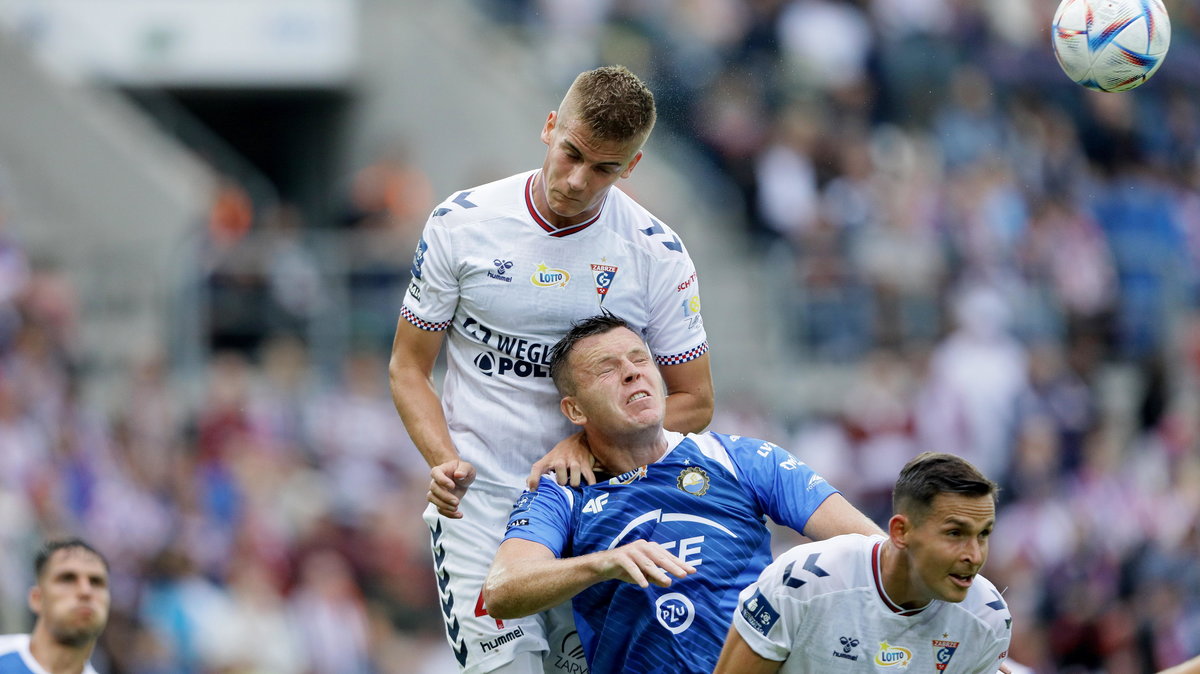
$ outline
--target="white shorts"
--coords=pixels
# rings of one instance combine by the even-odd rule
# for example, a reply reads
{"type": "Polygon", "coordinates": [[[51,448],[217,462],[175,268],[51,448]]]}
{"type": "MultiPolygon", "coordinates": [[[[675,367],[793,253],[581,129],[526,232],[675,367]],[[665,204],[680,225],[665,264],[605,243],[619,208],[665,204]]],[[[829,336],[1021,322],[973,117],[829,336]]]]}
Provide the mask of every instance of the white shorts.
{"type": "Polygon", "coordinates": [[[482,598],[483,585],[504,532],[507,518],[521,491],[473,484],[458,506],[463,519],[444,518],[430,504],[422,515],[430,530],[434,565],[448,641],[463,673],[510,672],[517,674],[530,674],[531,664],[540,659],[544,674],[582,674],[588,671],[569,602],[527,618],[498,620],[487,615],[482,598]]]}

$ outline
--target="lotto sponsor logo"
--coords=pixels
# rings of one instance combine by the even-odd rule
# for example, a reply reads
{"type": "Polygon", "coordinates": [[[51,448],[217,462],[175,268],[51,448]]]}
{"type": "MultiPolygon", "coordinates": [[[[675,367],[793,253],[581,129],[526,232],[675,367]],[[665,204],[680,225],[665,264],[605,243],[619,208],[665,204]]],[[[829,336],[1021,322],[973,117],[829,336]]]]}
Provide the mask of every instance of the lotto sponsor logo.
{"type": "Polygon", "coordinates": [[[531,275],[530,280],[534,286],[547,288],[556,287],[564,287],[569,283],[570,277],[570,273],[562,269],[551,268],[543,263],[539,263],[536,268],[535,272],[531,275]]]}
{"type": "Polygon", "coordinates": [[[421,288],[416,279],[414,279],[409,285],[407,290],[408,294],[414,298],[419,303],[421,299],[421,288]]]}
{"type": "Polygon", "coordinates": [[[895,646],[882,641],[873,661],[877,666],[884,667],[902,669],[906,668],[911,662],[912,658],[912,654],[911,650],[902,646],[895,646]]]}
{"type": "Polygon", "coordinates": [[[518,627],[487,642],[481,642],[480,645],[482,652],[486,653],[497,648],[524,636],[523,628],[518,627]]]}
{"type": "Polygon", "coordinates": [[[506,527],[506,531],[511,529],[515,527],[526,526],[530,523],[528,518],[519,518],[521,519],[516,519],[509,522],[506,527]]]}

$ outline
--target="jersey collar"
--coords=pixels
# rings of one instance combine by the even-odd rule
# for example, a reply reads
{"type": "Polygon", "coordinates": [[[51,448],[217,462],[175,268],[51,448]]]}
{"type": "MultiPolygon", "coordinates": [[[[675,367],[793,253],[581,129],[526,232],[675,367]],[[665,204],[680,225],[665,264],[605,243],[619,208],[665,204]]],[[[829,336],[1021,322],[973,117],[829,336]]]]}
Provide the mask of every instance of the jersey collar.
{"type": "Polygon", "coordinates": [[[905,609],[890,599],[885,590],[882,577],[882,541],[877,541],[872,549],[871,560],[871,567],[875,588],[879,597],[883,602],[893,613],[903,616],[914,616],[926,610],[934,602],[930,602],[924,606],[912,609],[905,609]]]}
{"type": "Polygon", "coordinates": [[[528,211],[533,219],[545,232],[554,237],[564,237],[582,231],[597,221],[603,212],[603,205],[594,217],[582,223],[561,228],[555,227],[542,217],[535,206],[533,198],[533,189],[534,179],[541,171],[535,171],[527,180],[525,191],[525,200],[528,211]]]}

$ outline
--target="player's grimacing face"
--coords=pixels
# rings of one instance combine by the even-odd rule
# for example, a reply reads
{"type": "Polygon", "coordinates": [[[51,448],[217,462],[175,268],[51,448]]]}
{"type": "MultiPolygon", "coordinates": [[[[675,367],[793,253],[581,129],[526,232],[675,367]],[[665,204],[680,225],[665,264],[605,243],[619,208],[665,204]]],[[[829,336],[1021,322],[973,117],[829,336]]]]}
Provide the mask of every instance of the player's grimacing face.
{"type": "Polygon", "coordinates": [[[540,136],[548,148],[542,171],[541,191],[551,215],[564,219],[585,219],[592,216],[600,207],[609,189],[621,178],[628,177],[640,159],[640,139],[623,142],[604,141],[593,138],[589,130],[568,111],[563,114],[551,112],[540,136]]]}
{"type": "Polygon", "coordinates": [[[61,644],[80,645],[98,637],[106,625],[110,604],[110,594],[107,571],[102,560],[90,551],[80,548],[65,548],[52,553],[30,597],[30,607],[44,624],[51,635],[61,644]]]}
{"type": "Polygon", "coordinates": [[[575,345],[571,358],[575,385],[574,399],[589,425],[605,433],[615,433],[659,427],[665,416],[665,390],[661,374],[643,340],[628,328],[618,328],[602,334],[584,338],[575,345]]]}
{"type": "Polygon", "coordinates": [[[942,493],[935,497],[931,509],[913,529],[908,538],[909,551],[913,558],[914,589],[926,599],[937,599],[949,602],[959,602],[965,599],[975,577],[986,561],[988,554],[988,541],[994,526],[995,516],[994,500],[990,495],[978,496],[950,493],[942,493]]]}

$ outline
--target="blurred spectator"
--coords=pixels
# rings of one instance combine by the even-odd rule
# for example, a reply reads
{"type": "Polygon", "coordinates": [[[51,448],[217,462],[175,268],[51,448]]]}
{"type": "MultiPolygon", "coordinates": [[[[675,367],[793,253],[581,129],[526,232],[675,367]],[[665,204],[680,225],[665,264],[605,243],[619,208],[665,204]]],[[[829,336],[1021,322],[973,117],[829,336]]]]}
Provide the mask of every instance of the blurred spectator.
{"type": "Polygon", "coordinates": [[[933,351],[917,406],[916,417],[918,438],[922,449],[955,453],[965,457],[1001,484],[1005,481],[1010,458],[1011,442],[1017,421],[1018,401],[1028,390],[1026,349],[1009,333],[1012,310],[1003,296],[994,288],[983,285],[967,285],[955,299],[956,328],[933,351]]]}

